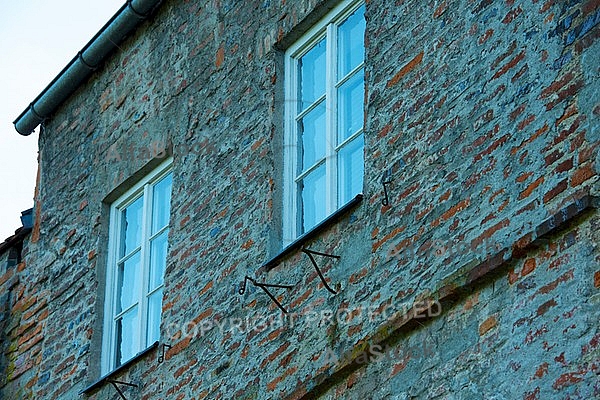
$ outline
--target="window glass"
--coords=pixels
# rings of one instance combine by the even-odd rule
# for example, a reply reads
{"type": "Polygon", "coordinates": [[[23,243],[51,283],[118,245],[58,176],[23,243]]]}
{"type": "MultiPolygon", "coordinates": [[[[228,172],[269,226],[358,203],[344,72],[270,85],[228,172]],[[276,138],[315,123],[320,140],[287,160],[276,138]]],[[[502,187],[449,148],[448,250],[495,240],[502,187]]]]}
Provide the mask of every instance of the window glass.
{"type": "Polygon", "coordinates": [[[364,172],[364,136],[360,135],[340,149],[339,154],[340,164],[339,175],[339,191],[340,195],[339,202],[340,206],[348,202],[358,193],[362,193],[363,178],[364,172]]]}
{"type": "Polygon", "coordinates": [[[140,253],[139,251],[125,261],[119,264],[119,278],[118,289],[119,293],[118,297],[119,299],[117,313],[118,313],[126,309],[136,302],[139,289],[140,273],[140,253]]]}
{"type": "Polygon", "coordinates": [[[321,40],[299,60],[300,80],[299,84],[300,94],[300,110],[303,110],[316,101],[320,97],[325,94],[326,82],[326,77],[324,73],[326,62],[326,44],[325,40],[321,40]]]}
{"type": "Polygon", "coordinates": [[[169,222],[172,184],[172,173],[166,173],[170,161],[167,161],[113,204],[111,210],[108,266],[106,292],[107,299],[103,346],[102,369],[105,374],[127,361],[160,338],[160,325],[164,280],[168,251],[169,222]]]}
{"type": "Polygon", "coordinates": [[[141,239],[142,223],[142,216],[143,198],[140,197],[130,205],[122,211],[122,238],[121,257],[126,255],[138,247],[139,247],[141,239]]]}
{"type": "Polygon", "coordinates": [[[152,225],[152,234],[163,228],[168,224],[170,208],[172,185],[172,175],[170,173],[154,185],[153,192],[153,202],[152,225]]]}
{"type": "Polygon", "coordinates": [[[168,230],[166,230],[151,241],[150,277],[148,290],[151,291],[163,284],[164,274],[166,265],[167,251],[167,244],[168,230]]]}
{"type": "Polygon", "coordinates": [[[302,203],[304,207],[303,229],[302,232],[303,233],[312,228],[326,216],[325,202],[326,192],[325,165],[322,165],[313,171],[303,179],[302,188],[302,203]]]}
{"type": "Polygon", "coordinates": [[[364,56],[364,37],[365,27],[364,10],[364,5],[357,10],[340,25],[338,35],[338,79],[342,78],[363,62],[364,56]]]}
{"type": "Polygon", "coordinates": [[[147,340],[147,344],[151,344],[159,340],[160,336],[160,324],[162,305],[163,290],[162,288],[152,293],[149,297],[148,304],[147,340]]]}
{"type": "Polygon", "coordinates": [[[321,104],[304,116],[299,123],[299,135],[301,135],[302,163],[300,170],[303,171],[309,168],[325,156],[326,147],[325,124],[325,106],[322,102],[321,104]]]}
{"type": "Polygon", "coordinates": [[[338,116],[339,136],[338,141],[342,142],[353,134],[362,129],[364,116],[363,106],[364,102],[364,73],[362,69],[342,85],[341,85],[338,91],[338,97],[339,105],[338,116]]]}
{"type": "Polygon", "coordinates": [[[284,168],[283,221],[284,246],[322,221],[344,204],[362,192],[364,170],[363,139],[365,82],[364,63],[365,59],[364,38],[366,26],[364,2],[359,0],[342,0],[320,21],[286,51],[285,108],[284,168]]]}
{"type": "Polygon", "coordinates": [[[137,353],[139,348],[138,333],[138,319],[137,306],[124,314],[117,322],[116,334],[117,346],[116,344],[117,352],[117,366],[121,365],[125,362],[133,357],[137,353]]]}

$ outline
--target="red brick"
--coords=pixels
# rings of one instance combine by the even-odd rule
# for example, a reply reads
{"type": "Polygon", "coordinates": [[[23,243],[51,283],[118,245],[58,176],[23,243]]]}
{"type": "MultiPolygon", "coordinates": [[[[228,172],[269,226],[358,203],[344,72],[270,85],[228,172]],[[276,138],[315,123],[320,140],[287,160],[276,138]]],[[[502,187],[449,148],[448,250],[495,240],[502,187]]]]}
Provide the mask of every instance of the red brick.
{"type": "Polygon", "coordinates": [[[516,182],[521,183],[525,181],[532,175],[533,175],[533,172],[527,172],[518,176],[515,180],[516,182]]]}
{"type": "Polygon", "coordinates": [[[206,284],[199,292],[198,295],[201,296],[203,295],[213,287],[214,281],[212,280],[206,284]]]}
{"type": "Polygon", "coordinates": [[[573,72],[569,72],[558,79],[554,81],[551,85],[541,91],[540,98],[544,99],[548,97],[553,93],[555,93],[568,84],[574,77],[573,72]]]}
{"type": "Polygon", "coordinates": [[[550,165],[552,164],[561,158],[564,154],[559,150],[555,150],[555,151],[545,157],[545,161],[546,165],[550,165]]]}
{"type": "Polygon", "coordinates": [[[526,189],[521,192],[519,196],[519,200],[525,199],[526,198],[530,196],[533,191],[543,183],[545,179],[543,175],[535,181],[528,185],[526,189]]]}
{"type": "Polygon", "coordinates": [[[509,114],[509,119],[512,121],[516,120],[517,117],[522,114],[526,107],[526,103],[522,104],[514,110],[509,114]]]}
{"type": "MultiPolygon", "coordinates": [[[[581,148],[584,140],[580,143],[574,143],[573,141],[571,147],[574,151],[576,148],[580,149],[578,157],[578,162],[580,165],[586,163],[594,158],[598,151],[599,144],[597,143],[593,146],[585,148],[581,148]]],[[[581,135],[583,138],[586,134],[582,131],[581,135]]]]}
{"type": "Polygon", "coordinates": [[[368,269],[366,268],[362,268],[361,270],[351,275],[349,279],[349,283],[353,284],[356,283],[362,279],[363,277],[367,275],[368,271],[368,269]]]}
{"type": "Polygon", "coordinates": [[[537,130],[536,131],[533,135],[518,146],[512,148],[511,150],[511,154],[514,155],[522,148],[526,145],[532,142],[541,135],[549,130],[547,123],[545,123],[542,127],[537,130]]]}
{"type": "Polygon", "coordinates": [[[525,56],[525,52],[523,51],[516,56],[503,66],[493,75],[492,79],[496,79],[507,73],[510,69],[516,66],[519,62],[523,60],[525,56]]]}
{"type": "Polygon", "coordinates": [[[503,17],[502,23],[506,24],[510,23],[523,12],[521,6],[516,7],[518,8],[512,10],[508,12],[504,18],[503,17]]]}
{"type": "Polygon", "coordinates": [[[578,114],[578,110],[576,104],[572,104],[567,107],[563,113],[563,115],[556,120],[555,125],[557,127],[569,118],[578,114]]]}
{"type": "Polygon", "coordinates": [[[519,274],[514,272],[514,270],[510,270],[508,273],[508,280],[511,285],[518,281],[519,277],[519,274]]]}
{"type": "Polygon", "coordinates": [[[277,377],[273,380],[267,383],[267,390],[270,391],[274,391],[279,383],[289,376],[290,376],[296,372],[298,368],[296,367],[292,367],[288,369],[282,374],[283,375],[277,377]]]}
{"type": "Polygon", "coordinates": [[[403,226],[399,226],[401,227],[396,227],[396,228],[386,235],[380,240],[373,243],[372,247],[372,251],[374,252],[385,243],[390,239],[394,237],[405,230],[407,228],[403,226]]]}
{"type": "Polygon", "coordinates": [[[534,375],[534,379],[537,378],[541,378],[545,375],[548,374],[548,368],[549,364],[546,362],[544,362],[538,367],[534,375]]]}
{"type": "Polygon", "coordinates": [[[217,68],[220,68],[224,61],[225,56],[224,47],[221,45],[217,51],[216,54],[215,60],[215,64],[217,68]]]}
{"type": "Polygon", "coordinates": [[[441,3],[434,12],[433,17],[435,19],[440,17],[447,9],[447,5],[446,1],[445,1],[441,3]]]}
{"type": "Polygon", "coordinates": [[[176,379],[180,377],[182,375],[198,362],[198,361],[194,356],[191,360],[184,365],[179,368],[174,372],[173,377],[176,379]]]}
{"type": "Polygon", "coordinates": [[[583,370],[581,371],[562,374],[558,379],[556,379],[552,386],[555,390],[559,390],[577,383],[582,381],[584,376],[587,371],[583,370]]]}
{"type": "Polygon", "coordinates": [[[541,388],[537,387],[532,391],[530,392],[526,392],[524,396],[524,400],[539,400],[540,389],[541,388]]]}
{"type": "Polygon", "coordinates": [[[187,335],[187,336],[178,342],[169,349],[168,350],[166,354],[166,358],[169,359],[180,353],[188,347],[190,343],[192,338],[191,335],[187,335]]]}
{"type": "Polygon", "coordinates": [[[262,360],[260,368],[263,369],[265,368],[267,364],[271,363],[278,357],[290,346],[290,342],[285,342],[278,348],[272,353],[270,354],[265,358],[262,360]]]}
{"type": "Polygon", "coordinates": [[[524,263],[521,273],[521,276],[525,276],[529,274],[535,270],[536,266],[536,260],[533,258],[528,258],[524,263]]]}
{"type": "Polygon", "coordinates": [[[518,125],[518,130],[521,131],[523,130],[535,120],[535,115],[531,114],[528,117],[521,121],[518,125]]]}
{"type": "Polygon", "coordinates": [[[553,100],[546,104],[546,110],[548,111],[552,109],[552,108],[566,99],[573,96],[577,94],[577,93],[583,86],[583,80],[578,80],[568,87],[561,91],[557,93],[557,98],[553,100]]]}
{"type": "Polygon", "coordinates": [[[472,240],[471,245],[471,249],[476,249],[480,245],[486,240],[492,237],[493,234],[501,229],[507,227],[511,221],[508,219],[504,219],[491,227],[487,229],[478,237],[472,240]]]}
{"type": "Polygon", "coordinates": [[[567,171],[573,168],[573,160],[574,159],[570,158],[558,164],[558,165],[555,170],[558,173],[567,171]]]}
{"type": "Polygon", "coordinates": [[[413,59],[403,66],[387,83],[386,87],[389,88],[397,84],[404,76],[410,72],[419,65],[422,61],[424,53],[422,50],[420,53],[416,55],[413,59]]]}
{"type": "Polygon", "coordinates": [[[490,154],[499,147],[506,143],[509,138],[510,138],[510,134],[506,134],[501,137],[495,141],[487,148],[481,152],[474,156],[474,161],[478,161],[480,160],[485,156],[490,154]]]}
{"type": "Polygon", "coordinates": [[[493,328],[497,326],[497,320],[495,316],[490,316],[480,325],[479,330],[479,335],[482,336],[484,335],[493,328]]]}
{"type": "Polygon", "coordinates": [[[573,175],[571,179],[571,186],[573,187],[581,185],[584,182],[594,176],[594,172],[591,164],[588,164],[583,167],[579,168],[573,175]]]}
{"type": "Polygon", "coordinates": [[[532,298],[536,296],[538,294],[547,294],[551,292],[557,288],[560,283],[563,283],[573,279],[574,275],[573,272],[574,272],[573,268],[562,275],[552,282],[544,286],[537,291],[532,297],[532,298]]]}
{"type": "Polygon", "coordinates": [[[242,249],[247,250],[254,244],[254,241],[251,239],[249,239],[249,240],[242,244],[241,247],[242,249]]]}
{"type": "Polygon", "coordinates": [[[589,15],[597,9],[600,8],[600,0],[589,0],[583,5],[582,9],[583,11],[583,15],[589,15]]]}
{"type": "Polygon", "coordinates": [[[558,195],[566,190],[568,185],[567,180],[568,179],[564,179],[564,180],[560,182],[552,189],[545,194],[543,199],[544,203],[547,203],[553,199],[558,195]]]}
{"type": "Polygon", "coordinates": [[[478,43],[481,45],[482,44],[486,41],[493,35],[494,31],[493,29],[488,29],[479,39],[478,43]]]}
{"type": "Polygon", "coordinates": [[[408,353],[402,360],[402,361],[395,364],[394,363],[390,377],[392,377],[396,375],[405,369],[411,357],[408,353]]]}
{"type": "Polygon", "coordinates": [[[306,301],[313,292],[313,289],[309,287],[302,295],[290,303],[290,308],[295,308],[299,305],[306,301]]]}
{"type": "Polygon", "coordinates": [[[511,78],[511,82],[515,83],[514,82],[516,81],[527,72],[529,68],[527,63],[511,78]]]}
{"type": "Polygon", "coordinates": [[[442,214],[440,218],[437,220],[432,222],[432,225],[435,226],[439,225],[439,221],[446,221],[453,217],[459,212],[465,210],[470,204],[470,198],[468,198],[461,201],[442,214]]]}
{"type": "Polygon", "coordinates": [[[545,314],[550,308],[557,306],[557,304],[555,300],[554,299],[550,299],[538,307],[537,312],[537,316],[541,316],[545,314]]]}

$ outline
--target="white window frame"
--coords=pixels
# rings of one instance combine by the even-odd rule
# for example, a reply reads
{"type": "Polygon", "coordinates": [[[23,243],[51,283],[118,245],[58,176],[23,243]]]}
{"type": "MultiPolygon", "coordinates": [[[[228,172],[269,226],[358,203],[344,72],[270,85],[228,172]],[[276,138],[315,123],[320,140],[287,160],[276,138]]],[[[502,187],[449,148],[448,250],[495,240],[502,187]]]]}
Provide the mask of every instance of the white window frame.
{"type": "Polygon", "coordinates": [[[125,208],[141,197],[145,196],[142,217],[142,231],[140,257],[140,263],[142,272],[141,276],[142,280],[137,294],[138,308],[138,335],[139,347],[130,359],[149,347],[154,343],[147,343],[147,331],[148,305],[147,296],[164,287],[164,283],[158,288],[146,294],[146,289],[150,278],[150,251],[149,247],[150,239],[158,236],[169,228],[170,224],[150,236],[150,230],[152,214],[149,210],[152,203],[152,190],[155,184],[172,172],[172,159],[170,158],[163,162],[156,168],[111,204],[110,210],[108,254],[106,278],[103,333],[101,363],[101,373],[106,374],[118,367],[117,360],[115,311],[117,302],[117,279],[118,247],[120,243],[120,236],[122,219],[120,215],[121,210],[125,208]]]}
{"type": "Polygon", "coordinates": [[[300,232],[299,211],[297,181],[308,175],[315,168],[310,168],[299,176],[297,171],[298,161],[298,145],[297,118],[308,113],[311,109],[310,107],[301,114],[297,113],[298,70],[297,65],[298,59],[308,52],[317,43],[326,36],[326,90],[325,94],[326,120],[326,143],[336,143],[336,146],[326,146],[325,160],[327,189],[325,218],[344,205],[338,203],[339,190],[338,181],[337,151],[351,141],[364,134],[364,126],[341,143],[337,143],[337,88],[347,81],[355,72],[365,67],[365,60],[350,72],[336,85],[334,74],[337,70],[337,27],[358,9],[365,4],[365,0],[344,0],[334,8],[289,48],[285,51],[284,71],[285,100],[284,105],[284,164],[283,168],[284,180],[283,203],[283,245],[286,246],[306,232],[300,232]]]}

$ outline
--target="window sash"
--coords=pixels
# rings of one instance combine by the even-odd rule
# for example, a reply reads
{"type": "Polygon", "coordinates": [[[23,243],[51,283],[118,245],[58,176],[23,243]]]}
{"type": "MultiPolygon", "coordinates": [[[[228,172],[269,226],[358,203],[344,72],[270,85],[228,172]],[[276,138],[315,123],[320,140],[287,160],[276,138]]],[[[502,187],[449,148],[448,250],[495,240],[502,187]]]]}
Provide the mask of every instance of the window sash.
{"type": "MultiPolygon", "coordinates": [[[[304,180],[319,172],[323,165],[325,166],[325,214],[311,223],[314,225],[343,205],[343,198],[339,180],[338,153],[363,134],[364,125],[342,138],[338,138],[338,121],[339,113],[338,92],[342,86],[360,73],[364,73],[364,54],[360,63],[353,67],[342,76],[338,76],[338,29],[355,12],[364,5],[363,1],[343,1],[319,23],[312,28],[304,37],[287,50],[285,57],[285,84],[286,88],[285,117],[284,153],[284,182],[283,243],[288,244],[312,227],[303,225],[302,219],[306,212],[302,197],[303,184],[304,180]],[[326,53],[325,92],[308,105],[302,103],[299,80],[302,75],[300,60],[314,48],[321,40],[325,40],[326,53]],[[310,165],[303,165],[302,142],[303,138],[299,128],[300,121],[325,102],[325,148],[324,155],[318,158],[310,165]]],[[[364,101],[361,108],[364,114],[364,101]]],[[[364,91],[364,75],[362,81],[364,91]]]]}
{"type": "MultiPolygon", "coordinates": [[[[127,361],[127,359],[119,360],[118,335],[118,329],[119,321],[133,311],[137,312],[137,320],[133,329],[134,337],[130,338],[136,346],[131,351],[127,358],[131,358],[151,344],[152,339],[149,335],[148,317],[152,317],[156,322],[160,322],[160,312],[156,321],[156,313],[150,316],[149,302],[152,295],[162,290],[164,286],[164,275],[159,286],[150,287],[151,250],[150,246],[152,242],[162,234],[168,232],[169,224],[159,228],[156,232],[152,233],[153,216],[160,205],[154,205],[153,190],[156,185],[172,173],[170,166],[172,161],[168,159],[141,181],[129,190],[111,205],[109,229],[109,247],[106,280],[106,291],[105,295],[103,340],[101,369],[103,373],[107,373],[127,361]],[[126,239],[122,234],[122,230],[124,222],[123,211],[140,198],[142,199],[141,237],[139,245],[122,256],[122,248],[126,239]],[[139,280],[135,286],[136,290],[133,302],[120,310],[119,285],[119,267],[139,254],[139,269],[135,277],[139,280]]],[[[157,332],[155,326],[152,331],[157,332]]],[[[168,206],[170,210],[170,199],[168,206]]]]}

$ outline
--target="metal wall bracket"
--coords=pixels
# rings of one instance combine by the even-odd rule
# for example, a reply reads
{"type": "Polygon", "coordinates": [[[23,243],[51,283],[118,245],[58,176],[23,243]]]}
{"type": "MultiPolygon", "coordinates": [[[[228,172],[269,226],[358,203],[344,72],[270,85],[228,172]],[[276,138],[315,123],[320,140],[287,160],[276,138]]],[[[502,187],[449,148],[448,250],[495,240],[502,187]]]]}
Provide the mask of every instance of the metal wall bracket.
{"type": "Polygon", "coordinates": [[[161,364],[165,359],[166,348],[170,348],[169,349],[173,346],[166,344],[162,344],[162,352],[160,356],[158,358],[158,364],[161,364]]]}
{"type": "Polygon", "coordinates": [[[332,289],[327,283],[313,256],[313,255],[317,255],[327,257],[339,259],[340,256],[317,252],[303,247],[302,252],[307,254],[312,263],[316,270],[323,284],[328,291],[334,294],[338,293],[332,289]]]}
{"type": "Polygon", "coordinates": [[[126,382],[124,382],[116,380],[108,380],[105,382],[107,382],[111,383],[122,399],[127,400],[127,399],[124,394],[121,390],[117,385],[117,384],[124,385],[132,387],[138,387],[138,385],[126,382]]]}
{"type": "Polygon", "coordinates": [[[383,185],[384,195],[384,199],[382,199],[382,205],[384,206],[388,206],[389,204],[389,198],[388,194],[387,185],[392,183],[392,179],[390,178],[389,177],[386,181],[385,178],[382,183],[383,185]]]}
{"type": "Polygon", "coordinates": [[[245,293],[247,281],[250,281],[253,285],[258,287],[262,289],[281,310],[285,313],[287,313],[287,311],[275,297],[267,288],[271,287],[272,288],[282,288],[291,289],[294,285],[271,284],[258,282],[249,276],[245,276],[244,280],[238,292],[241,296],[245,293]]]}

